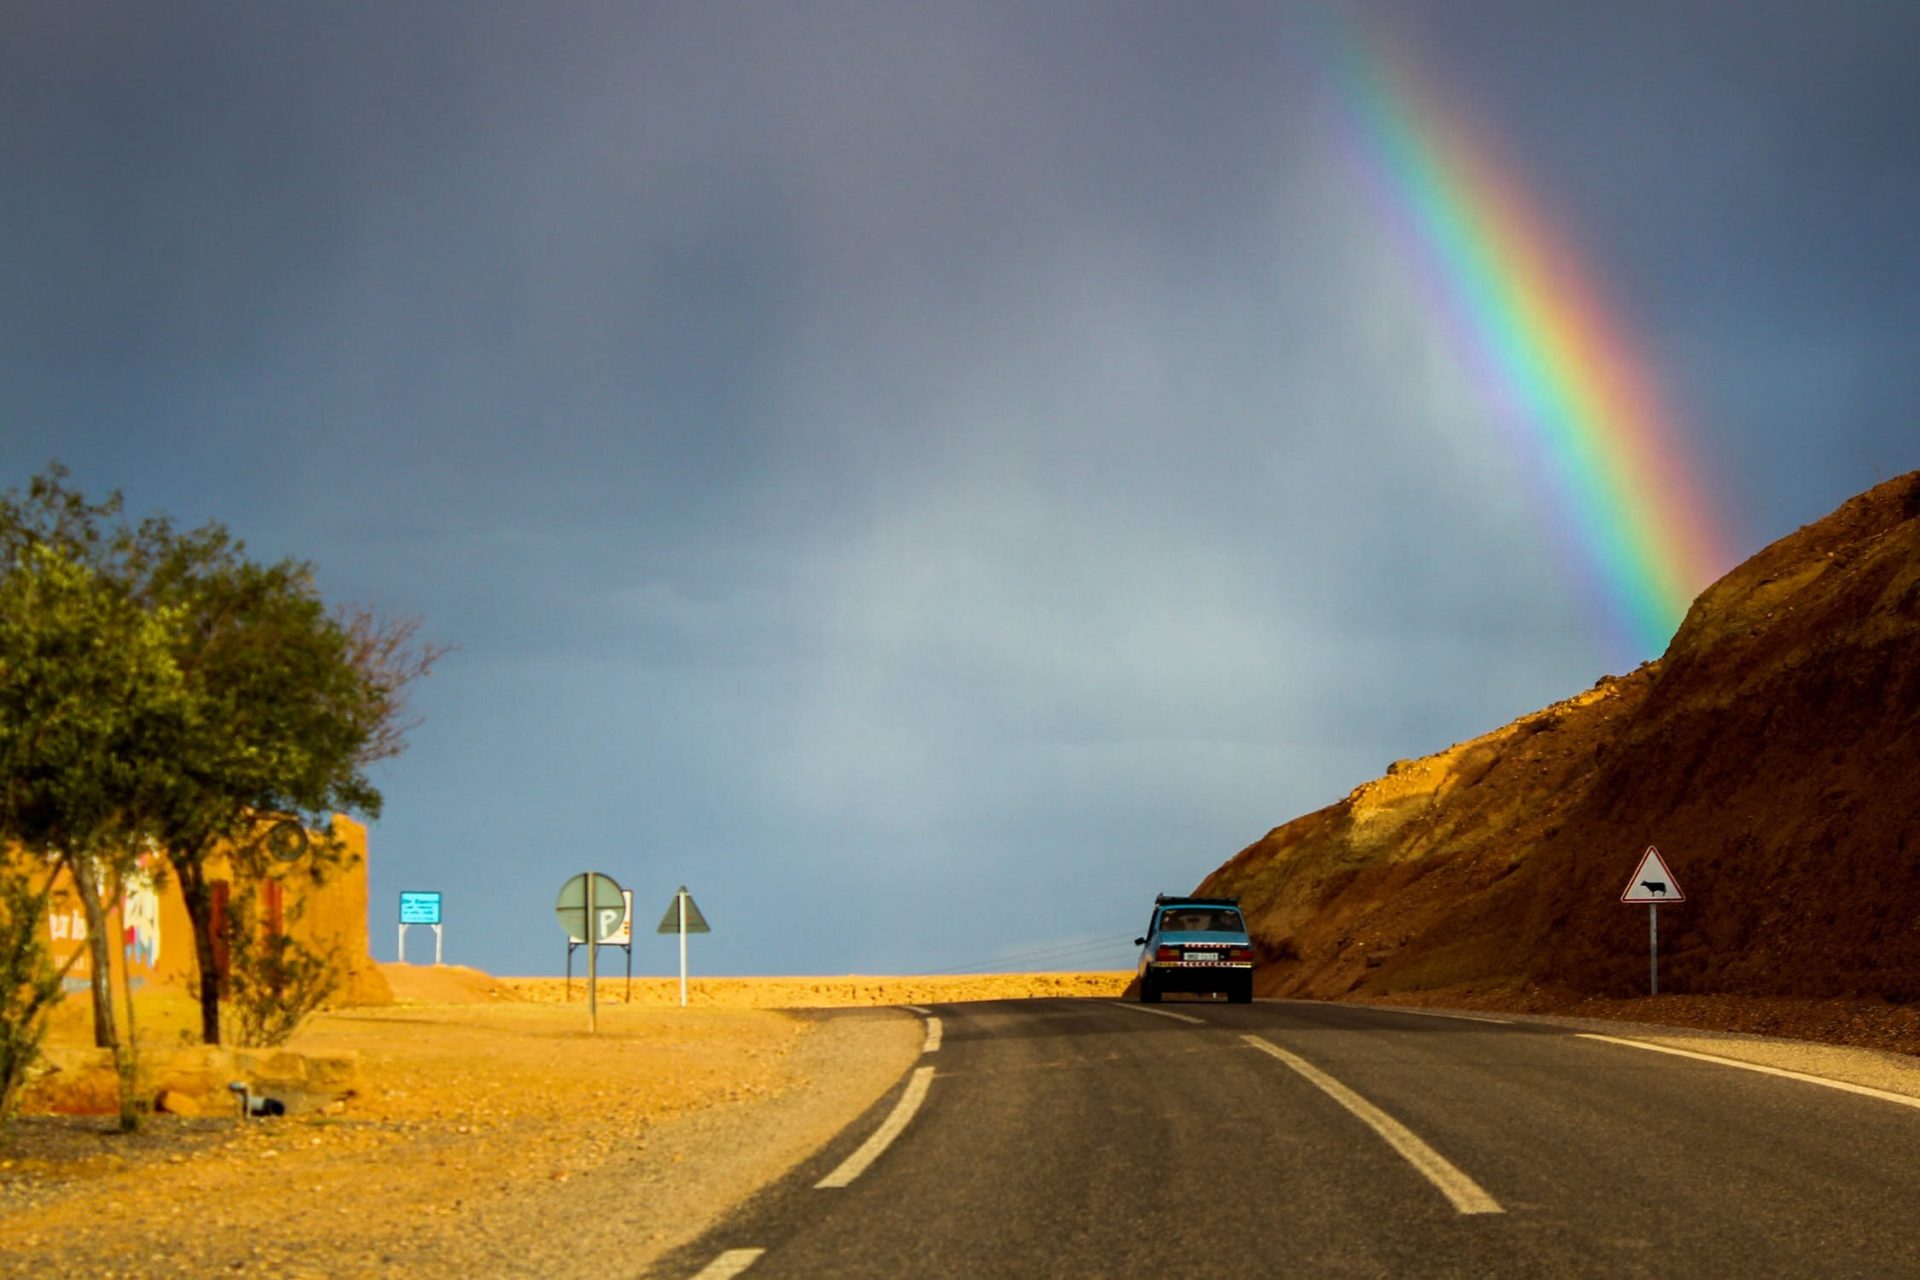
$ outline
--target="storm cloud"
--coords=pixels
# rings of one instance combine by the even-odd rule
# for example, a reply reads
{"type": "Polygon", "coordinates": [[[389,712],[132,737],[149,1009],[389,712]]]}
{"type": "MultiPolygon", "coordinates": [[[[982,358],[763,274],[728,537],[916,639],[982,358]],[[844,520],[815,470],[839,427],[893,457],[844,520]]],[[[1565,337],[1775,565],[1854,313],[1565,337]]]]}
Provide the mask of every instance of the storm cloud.
{"type": "MultiPolygon", "coordinates": [[[[0,10],[0,455],[11,487],[57,456],[88,490],[124,489],[134,510],[224,520],[263,554],[313,558],[329,595],[424,616],[427,633],[459,645],[417,700],[428,721],[382,779],[390,803],[371,840],[376,948],[399,887],[446,890],[449,958],[505,972],[557,971],[564,949],[549,904],[564,876],[592,865],[635,889],[642,923],[685,882],[716,926],[694,963],[740,973],[980,966],[1041,951],[1113,966],[1153,891],[1186,888],[1240,846],[1408,757],[1485,730],[1650,656],[1610,648],[1594,601],[1448,333],[1327,134],[1304,59],[1328,10],[1265,5],[126,5],[43,3],[0,10]]],[[[1584,256],[1650,357],[1742,555],[1915,461],[1919,86],[1920,20],[1896,6],[1471,3],[1333,9],[1361,37],[1388,26],[1489,129],[1584,256]]]]}

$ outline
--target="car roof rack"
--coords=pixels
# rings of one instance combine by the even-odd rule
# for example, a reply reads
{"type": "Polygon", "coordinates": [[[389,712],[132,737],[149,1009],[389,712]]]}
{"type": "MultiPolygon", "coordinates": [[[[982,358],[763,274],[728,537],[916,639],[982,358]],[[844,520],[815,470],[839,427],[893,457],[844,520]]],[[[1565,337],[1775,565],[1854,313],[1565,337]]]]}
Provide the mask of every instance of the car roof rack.
{"type": "Polygon", "coordinates": [[[1161,893],[1156,896],[1156,906],[1171,903],[1177,903],[1185,905],[1229,907],[1237,909],[1241,906],[1238,897],[1201,897],[1161,893]]]}

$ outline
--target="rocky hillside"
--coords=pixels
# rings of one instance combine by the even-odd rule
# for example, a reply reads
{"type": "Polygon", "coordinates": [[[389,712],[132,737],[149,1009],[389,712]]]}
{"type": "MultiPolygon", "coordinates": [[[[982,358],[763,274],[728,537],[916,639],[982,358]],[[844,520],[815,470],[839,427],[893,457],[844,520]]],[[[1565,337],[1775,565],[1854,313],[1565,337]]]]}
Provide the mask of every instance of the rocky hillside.
{"type": "Polygon", "coordinates": [[[1704,592],[1661,660],[1437,755],[1397,764],[1338,803],[1277,828],[1205,879],[1201,892],[1240,895],[1265,960],[1257,984],[1262,994],[1360,997],[1444,991],[1460,997],[1530,991],[1621,997],[1647,990],[1647,911],[1617,902],[1643,848],[1658,845],[1689,900],[1660,910],[1662,992],[1920,1001],[1920,471],[1885,483],[1761,552],[1704,592]]]}

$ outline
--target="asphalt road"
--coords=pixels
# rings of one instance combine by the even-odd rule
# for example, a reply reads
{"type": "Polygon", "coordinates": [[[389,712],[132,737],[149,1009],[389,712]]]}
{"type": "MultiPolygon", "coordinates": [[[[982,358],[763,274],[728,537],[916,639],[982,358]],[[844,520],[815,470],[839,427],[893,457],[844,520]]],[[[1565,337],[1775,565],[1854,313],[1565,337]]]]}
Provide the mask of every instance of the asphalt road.
{"type": "Polygon", "coordinates": [[[1920,1276],[1920,1108],[1538,1026],[1309,1003],[1123,1005],[1082,999],[933,1006],[928,1053],[893,1091],[817,1156],[655,1269],[666,1277],[1091,1277],[1474,1276],[1920,1276]]]}

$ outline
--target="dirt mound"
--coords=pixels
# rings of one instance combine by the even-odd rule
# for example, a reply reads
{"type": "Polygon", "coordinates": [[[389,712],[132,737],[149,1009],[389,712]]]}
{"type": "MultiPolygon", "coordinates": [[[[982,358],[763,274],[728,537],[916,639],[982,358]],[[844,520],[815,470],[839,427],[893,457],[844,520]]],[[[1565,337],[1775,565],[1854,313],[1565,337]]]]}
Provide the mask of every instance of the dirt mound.
{"type": "Polygon", "coordinates": [[[377,966],[392,990],[395,1004],[480,1004],[520,1000],[508,983],[477,969],[456,965],[412,965],[400,963],[382,963],[377,966]]]}
{"type": "Polygon", "coordinates": [[[1689,900],[1660,910],[1662,993],[1909,1002],[1920,1001],[1920,472],[1889,481],[1761,552],[1701,595],[1662,660],[1427,759],[1400,762],[1335,805],[1279,827],[1205,879],[1200,891],[1241,895],[1265,958],[1257,985],[1263,993],[1328,997],[1433,993],[1523,1000],[1533,1006],[1644,994],[1647,981],[1647,912],[1617,903],[1641,850],[1658,844],[1689,900]]]}

